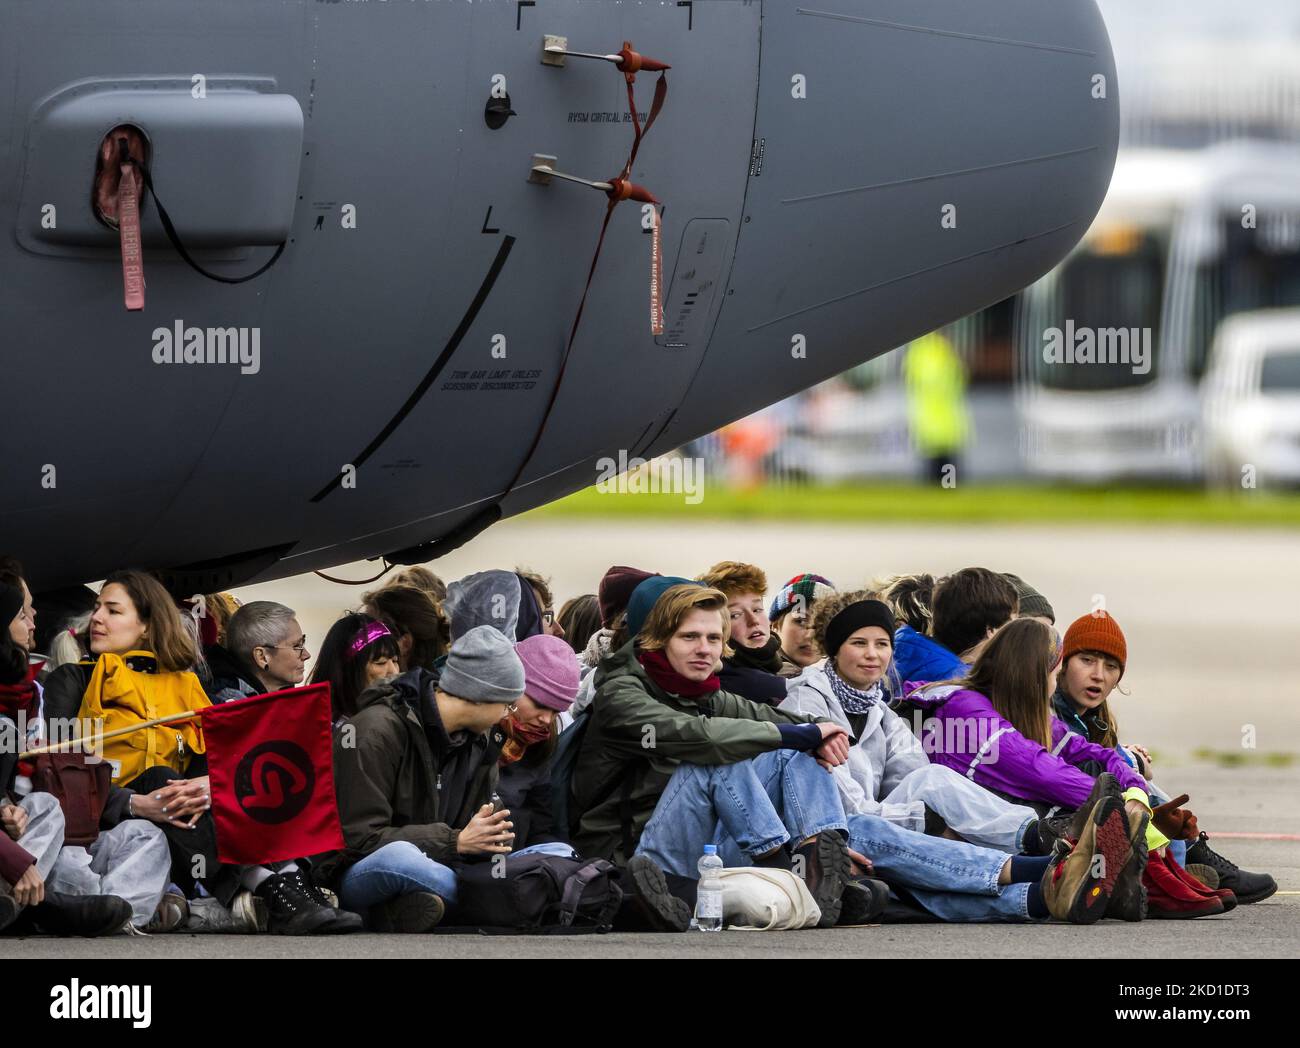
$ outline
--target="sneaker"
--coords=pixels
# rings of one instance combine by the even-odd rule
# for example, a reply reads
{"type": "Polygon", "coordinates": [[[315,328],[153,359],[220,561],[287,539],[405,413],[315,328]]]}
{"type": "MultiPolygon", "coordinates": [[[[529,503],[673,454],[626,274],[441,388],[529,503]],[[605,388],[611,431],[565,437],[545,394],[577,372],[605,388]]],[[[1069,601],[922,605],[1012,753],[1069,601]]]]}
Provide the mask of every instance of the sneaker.
{"type": "Polygon", "coordinates": [[[1104,916],[1114,887],[1131,859],[1130,826],[1126,818],[1122,799],[1105,791],[1081,821],[1079,841],[1066,857],[1049,866],[1043,875],[1042,890],[1045,903],[1052,917],[1078,924],[1093,924],[1104,916]]]}
{"type": "Polygon", "coordinates": [[[1148,896],[1148,908],[1147,917],[1153,919],[1189,919],[1222,914],[1225,906],[1218,897],[1203,894],[1195,890],[1170,871],[1163,857],[1153,852],[1149,857],[1143,880],[1148,896]]]}
{"type": "Polygon", "coordinates": [[[285,875],[295,881],[300,890],[318,905],[323,907],[333,914],[334,919],[332,923],[322,927],[321,934],[343,934],[363,930],[364,922],[360,915],[350,911],[338,909],[333,893],[327,893],[315,883],[309,872],[301,868],[285,875]]]}
{"type": "Polygon", "coordinates": [[[683,932],[688,930],[693,916],[692,909],[685,901],[672,893],[662,870],[646,855],[634,855],[625,868],[624,873],[625,880],[630,887],[624,896],[628,903],[652,930],[664,932],[683,932]]]}
{"type": "Polygon", "coordinates": [[[269,911],[265,902],[246,889],[240,889],[233,898],[230,910],[236,932],[249,934],[267,932],[269,924],[269,911]]]}
{"type": "Polygon", "coordinates": [[[1216,889],[1220,888],[1220,880],[1218,872],[1214,867],[1203,864],[1188,864],[1185,868],[1187,872],[1198,880],[1207,888],[1216,889]]]}
{"type": "Polygon", "coordinates": [[[869,877],[861,877],[849,881],[845,887],[838,925],[860,925],[878,922],[889,901],[889,890],[885,882],[869,877]]]}
{"type": "Polygon", "coordinates": [[[335,920],[335,913],[330,907],[319,904],[301,888],[298,881],[290,875],[274,874],[262,882],[253,894],[267,905],[268,913],[268,929],[272,934],[295,935],[310,935],[324,932],[327,925],[335,920]]]}
{"type": "Polygon", "coordinates": [[[177,892],[168,891],[164,894],[157,907],[153,916],[143,930],[147,934],[171,932],[183,926],[188,918],[190,905],[184,895],[177,892]]]}
{"type": "Polygon", "coordinates": [[[1142,921],[1148,914],[1148,894],[1143,882],[1143,877],[1149,857],[1146,841],[1146,835],[1151,815],[1145,810],[1135,815],[1125,810],[1129,830],[1130,860],[1113,887],[1105,915],[1109,918],[1135,922],[1142,921]]]}
{"type": "Polygon", "coordinates": [[[1197,841],[1188,848],[1185,859],[1189,865],[1204,865],[1212,867],[1219,876],[1218,888],[1231,890],[1239,903],[1245,905],[1261,901],[1273,895],[1278,889],[1276,881],[1268,874],[1253,873],[1241,870],[1234,863],[1212,850],[1206,833],[1201,832],[1197,841]]]}
{"type": "Polygon", "coordinates": [[[834,927],[840,916],[845,886],[850,880],[851,864],[846,843],[838,831],[828,830],[820,833],[810,842],[796,849],[794,855],[803,859],[803,878],[822,914],[818,927],[827,928],[834,927]]]}
{"type": "Polygon", "coordinates": [[[371,930],[378,932],[395,933],[422,933],[432,931],[442,920],[446,911],[445,903],[441,897],[431,892],[417,891],[401,895],[392,900],[370,908],[369,917],[371,930]]]}
{"type": "Polygon", "coordinates": [[[110,895],[94,895],[74,896],[47,891],[43,902],[28,909],[35,923],[36,932],[50,935],[97,937],[116,933],[125,922],[129,922],[132,915],[131,905],[121,898],[110,895]]]}

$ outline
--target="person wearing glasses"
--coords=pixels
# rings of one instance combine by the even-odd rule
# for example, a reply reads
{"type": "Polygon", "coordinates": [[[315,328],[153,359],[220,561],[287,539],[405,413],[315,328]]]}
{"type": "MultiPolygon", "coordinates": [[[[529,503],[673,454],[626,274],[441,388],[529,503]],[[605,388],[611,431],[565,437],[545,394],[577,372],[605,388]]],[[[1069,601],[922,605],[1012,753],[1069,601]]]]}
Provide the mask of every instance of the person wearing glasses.
{"type": "Polygon", "coordinates": [[[343,906],[364,913],[372,931],[421,933],[434,929],[458,898],[456,868],[465,861],[512,853],[515,834],[508,809],[494,810],[492,799],[500,754],[506,739],[499,722],[518,711],[526,686],[525,668],[511,641],[493,626],[478,625],[457,638],[439,675],[420,668],[361,692],[354,711],[335,733],[335,791],[346,848],[323,859],[318,870],[336,888],[343,906]]]}
{"type": "Polygon", "coordinates": [[[216,643],[205,650],[210,676],[207,691],[213,702],[217,703],[295,687],[303,681],[306,663],[311,657],[306,638],[292,609],[273,601],[255,601],[241,607],[227,623],[225,646],[216,643]]]}

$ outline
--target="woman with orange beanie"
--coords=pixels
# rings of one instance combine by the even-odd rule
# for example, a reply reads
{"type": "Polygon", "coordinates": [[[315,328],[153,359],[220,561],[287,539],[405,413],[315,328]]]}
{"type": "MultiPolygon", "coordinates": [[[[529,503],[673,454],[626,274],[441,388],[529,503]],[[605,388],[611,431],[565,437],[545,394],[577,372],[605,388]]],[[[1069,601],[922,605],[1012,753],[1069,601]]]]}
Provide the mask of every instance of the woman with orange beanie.
{"type": "MultiPolygon", "coordinates": [[[[1067,629],[1062,646],[1062,666],[1052,704],[1054,714],[1071,731],[1098,745],[1114,749],[1145,778],[1150,781],[1152,760],[1144,745],[1120,745],[1116,720],[1108,703],[1125,671],[1128,655],[1126,637],[1114,618],[1101,609],[1077,618],[1067,629]]],[[[1194,815],[1187,814],[1194,843],[1189,847],[1186,840],[1170,840],[1169,852],[1180,865],[1192,864],[1212,881],[1210,887],[1232,889],[1238,903],[1254,903],[1270,896],[1278,889],[1272,876],[1243,871],[1210,848],[1206,833],[1197,834],[1194,815]]],[[[1171,800],[1153,783],[1149,783],[1149,794],[1154,804],[1165,804],[1171,800]]]]}

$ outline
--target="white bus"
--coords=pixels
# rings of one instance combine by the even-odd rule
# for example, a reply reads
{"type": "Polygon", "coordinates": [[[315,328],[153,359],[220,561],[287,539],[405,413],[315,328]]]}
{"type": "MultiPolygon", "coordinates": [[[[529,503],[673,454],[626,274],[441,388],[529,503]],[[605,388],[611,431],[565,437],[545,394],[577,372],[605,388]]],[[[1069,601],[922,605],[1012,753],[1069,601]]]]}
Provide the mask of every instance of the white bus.
{"type": "Polygon", "coordinates": [[[1200,384],[1217,328],[1228,317],[1243,312],[1300,305],[1300,147],[1262,142],[1232,142],[1197,151],[1152,150],[1121,153],[1109,195],[1087,235],[1067,259],[1023,294],[1017,317],[1017,402],[1026,467],[1033,474],[1092,482],[1116,478],[1189,479],[1202,471],[1200,384]]]}

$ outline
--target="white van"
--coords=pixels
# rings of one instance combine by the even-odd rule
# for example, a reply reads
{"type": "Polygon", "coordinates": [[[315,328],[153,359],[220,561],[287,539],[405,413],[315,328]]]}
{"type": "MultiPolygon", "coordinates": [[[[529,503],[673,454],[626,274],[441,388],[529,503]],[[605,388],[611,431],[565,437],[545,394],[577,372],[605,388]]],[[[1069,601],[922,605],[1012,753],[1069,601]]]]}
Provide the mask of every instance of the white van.
{"type": "Polygon", "coordinates": [[[1203,387],[1203,419],[1207,480],[1216,486],[1229,487],[1300,484],[1300,308],[1243,313],[1225,320],[1215,338],[1203,387]]]}

